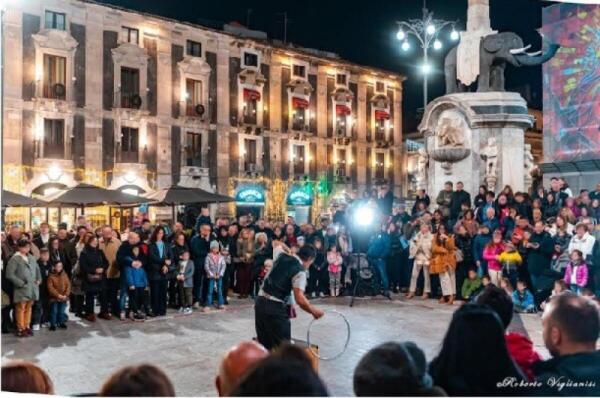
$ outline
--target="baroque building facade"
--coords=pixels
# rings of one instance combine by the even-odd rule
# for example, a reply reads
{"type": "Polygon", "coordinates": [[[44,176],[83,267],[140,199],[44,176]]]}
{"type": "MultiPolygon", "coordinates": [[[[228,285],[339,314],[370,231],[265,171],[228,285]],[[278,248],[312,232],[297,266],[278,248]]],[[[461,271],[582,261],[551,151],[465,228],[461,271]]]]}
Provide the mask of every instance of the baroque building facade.
{"type": "Polygon", "coordinates": [[[264,34],[233,24],[219,30],[82,0],[31,0],[26,2],[8,0],[4,20],[5,50],[3,136],[4,188],[25,194],[49,195],[53,190],[86,182],[140,194],[174,184],[198,186],[234,196],[243,184],[277,180],[289,182],[288,187],[296,181],[326,181],[330,191],[360,191],[388,184],[398,196],[402,193],[405,171],[402,165],[402,75],[348,62],[331,53],[287,45],[267,39],[264,34]]]}

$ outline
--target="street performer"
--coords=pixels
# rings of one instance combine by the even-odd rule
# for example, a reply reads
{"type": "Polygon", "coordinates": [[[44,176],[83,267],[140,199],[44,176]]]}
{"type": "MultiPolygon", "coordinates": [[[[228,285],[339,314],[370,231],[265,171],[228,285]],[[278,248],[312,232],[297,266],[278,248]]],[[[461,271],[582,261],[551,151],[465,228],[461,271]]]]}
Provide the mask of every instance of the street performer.
{"type": "Polygon", "coordinates": [[[255,304],[255,324],[258,342],[270,350],[278,346],[283,342],[291,340],[291,324],[290,320],[291,308],[291,297],[293,291],[293,297],[298,306],[318,320],[324,315],[323,311],[311,305],[304,294],[307,282],[307,270],[313,262],[316,255],[316,250],[312,245],[306,244],[301,247],[296,256],[285,250],[285,245],[280,248],[276,247],[273,266],[265,278],[263,285],[258,294],[255,304]]]}

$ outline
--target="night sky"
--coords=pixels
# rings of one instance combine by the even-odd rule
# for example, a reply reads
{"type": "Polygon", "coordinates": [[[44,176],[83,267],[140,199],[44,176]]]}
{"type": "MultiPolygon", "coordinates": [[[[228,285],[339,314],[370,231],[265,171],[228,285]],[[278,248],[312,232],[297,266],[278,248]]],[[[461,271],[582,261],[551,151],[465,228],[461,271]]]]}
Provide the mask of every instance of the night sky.
{"type": "MultiPolygon", "coordinates": [[[[414,115],[417,108],[422,106],[422,82],[418,67],[422,56],[413,37],[411,51],[403,52],[396,37],[397,27],[396,21],[421,17],[422,0],[370,0],[366,1],[314,0],[216,0],[210,1],[170,0],[98,0],[101,2],[221,29],[225,22],[236,21],[246,25],[248,8],[252,10],[250,14],[250,28],[267,32],[269,38],[282,40],[283,36],[282,12],[286,12],[290,21],[288,28],[288,41],[303,46],[336,52],[343,58],[359,63],[402,73],[409,78],[404,84],[404,132],[410,132],[416,125],[414,115]]],[[[552,2],[535,0],[491,0],[491,14],[492,28],[499,31],[513,31],[520,35],[526,44],[532,44],[532,51],[539,49],[542,40],[536,31],[541,25],[541,9],[552,2]]],[[[508,89],[521,92],[533,108],[542,109],[541,67],[515,68],[509,65],[506,73],[508,89]]],[[[457,31],[465,28],[467,0],[427,0],[427,6],[437,18],[460,21],[457,31]]],[[[439,37],[445,45],[441,51],[434,51],[431,61],[434,71],[430,76],[429,100],[444,94],[443,57],[451,46],[448,34],[439,37]]]]}

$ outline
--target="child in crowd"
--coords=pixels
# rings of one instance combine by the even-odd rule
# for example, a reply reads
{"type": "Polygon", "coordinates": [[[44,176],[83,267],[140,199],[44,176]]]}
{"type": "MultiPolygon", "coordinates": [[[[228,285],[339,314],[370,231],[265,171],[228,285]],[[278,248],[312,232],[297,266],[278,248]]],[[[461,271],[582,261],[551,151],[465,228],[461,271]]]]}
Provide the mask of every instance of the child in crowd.
{"type": "Polygon", "coordinates": [[[523,280],[519,280],[517,283],[517,288],[512,295],[512,299],[514,307],[514,311],[518,313],[534,313],[535,311],[534,298],[530,291],[527,288],[527,283],[523,280]]]}
{"type": "Polygon", "coordinates": [[[502,277],[502,270],[501,265],[498,259],[500,254],[504,251],[504,245],[502,239],[502,235],[501,231],[497,230],[493,233],[492,240],[485,245],[482,256],[485,261],[487,261],[488,273],[490,277],[491,282],[496,286],[500,286],[500,281],[502,277]]]}
{"type": "MultiPolygon", "coordinates": [[[[145,292],[148,288],[148,282],[146,273],[144,269],[141,265],[138,265],[140,260],[140,248],[136,246],[132,248],[132,255],[129,260],[129,265],[125,267],[125,278],[128,289],[130,314],[129,312],[130,320],[137,321],[142,321],[145,319],[145,315],[141,311],[141,307],[145,305],[145,292]],[[131,264],[136,261],[136,265],[131,264]]],[[[148,312],[148,307],[144,309],[148,312]]]]}
{"type": "Polygon", "coordinates": [[[213,293],[216,286],[218,301],[218,309],[224,309],[224,301],[222,289],[222,280],[226,266],[224,257],[219,253],[219,243],[216,241],[210,241],[210,251],[205,260],[205,270],[208,281],[208,287],[207,291],[206,304],[202,311],[208,312],[213,303],[213,293]]]}
{"type": "Polygon", "coordinates": [[[53,265],[50,259],[49,251],[47,247],[42,247],[40,250],[40,257],[38,260],[38,264],[42,279],[39,290],[39,300],[35,302],[33,310],[32,321],[32,330],[39,330],[39,327],[49,321],[50,313],[50,304],[48,296],[47,281],[49,276],[53,269],[53,265]]]}
{"type": "Polygon", "coordinates": [[[501,288],[510,296],[512,296],[514,290],[513,286],[511,282],[507,277],[503,277],[500,282],[500,288],[501,288]]]}
{"type": "Polygon", "coordinates": [[[329,283],[328,278],[329,275],[325,255],[323,249],[323,243],[321,239],[315,239],[314,244],[316,251],[316,256],[309,270],[309,277],[311,297],[314,298],[318,296],[323,297],[329,283]]]}
{"type": "Polygon", "coordinates": [[[70,296],[71,284],[68,276],[64,270],[62,262],[56,262],[46,281],[47,298],[50,306],[50,312],[49,316],[50,324],[49,331],[55,331],[57,326],[65,330],[67,327],[66,323],[68,319],[65,311],[67,302],[70,296]]]}
{"type": "Polygon", "coordinates": [[[179,261],[178,273],[176,277],[179,291],[179,295],[181,298],[181,307],[178,312],[188,315],[192,313],[193,295],[193,277],[195,270],[195,264],[190,258],[190,252],[186,249],[180,254],[179,261]]]}
{"type": "Polygon", "coordinates": [[[485,276],[481,277],[481,283],[483,288],[487,287],[488,285],[492,284],[490,277],[487,275],[483,275],[485,276]]]}
{"type": "Polygon", "coordinates": [[[564,282],[569,286],[571,291],[579,295],[581,294],[581,290],[585,287],[588,281],[588,267],[585,261],[584,261],[582,252],[575,248],[571,253],[570,257],[571,261],[569,262],[565,271],[564,282]]]}
{"type": "Polygon", "coordinates": [[[559,279],[554,282],[553,289],[551,295],[545,301],[540,304],[541,309],[544,310],[548,302],[555,296],[564,292],[569,292],[568,286],[563,279],[559,279]]]}
{"type": "Polygon", "coordinates": [[[512,287],[516,285],[519,273],[519,268],[522,264],[522,258],[518,251],[513,243],[509,241],[505,244],[504,249],[498,257],[501,267],[502,276],[508,278],[512,287]]]}
{"type": "Polygon", "coordinates": [[[327,259],[329,276],[330,292],[331,297],[337,297],[339,294],[341,278],[342,263],[343,261],[341,253],[338,250],[337,245],[333,244],[335,245],[331,245],[327,254],[327,259]]]}
{"type": "Polygon", "coordinates": [[[477,294],[481,291],[482,287],[482,279],[478,276],[477,272],[474,268],[468,269],[468,278],[464,280],[461,290],[461,295],[466,302],[469,302],[473,300],[477,294]]]}

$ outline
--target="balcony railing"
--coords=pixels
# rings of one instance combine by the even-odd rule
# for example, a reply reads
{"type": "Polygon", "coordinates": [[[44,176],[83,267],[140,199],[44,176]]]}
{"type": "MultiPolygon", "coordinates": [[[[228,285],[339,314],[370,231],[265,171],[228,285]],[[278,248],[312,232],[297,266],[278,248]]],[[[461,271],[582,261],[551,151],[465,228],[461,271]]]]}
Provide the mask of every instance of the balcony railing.
{"type": "Polygon", "coordinates": [[[66,88],[64,84],[60,83],[52,83],[54,84],[47,83],[42,84],[42,95],[44,98],[62,100],[66,100],[66,88]]]}
{"type": "Polygon", "coordinates": [[[139,93],[135,93],[117,92],[115,95],[115,99],[114,103],[116,108],[140,109],[142,106],[143,101],[139,93]]]}

